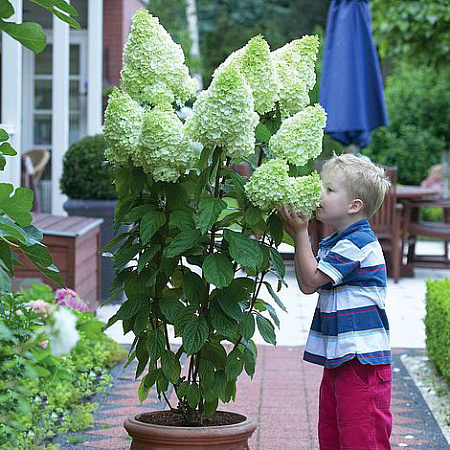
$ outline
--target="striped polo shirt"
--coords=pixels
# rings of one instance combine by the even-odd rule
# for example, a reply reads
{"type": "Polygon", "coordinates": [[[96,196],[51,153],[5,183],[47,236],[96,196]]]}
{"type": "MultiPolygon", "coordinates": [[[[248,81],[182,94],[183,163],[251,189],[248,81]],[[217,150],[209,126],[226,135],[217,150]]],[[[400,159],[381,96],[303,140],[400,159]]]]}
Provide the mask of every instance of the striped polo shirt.
{"type": "Polygon", "coordinates": [[[361,363],[374,365],[391,364],[391,353],[389,339],[389,326],[385,310],[385,301],[387,280],[385,262],[381,247],[367,220],[363,220],[350,226],[339,234],[335,233],[319,242],[318,269],[331,278],[333,282],[321,286],[317,305],[305,349],[304,360],[330,368],[336,367],[347,361],[357,357],[361,363]]]}

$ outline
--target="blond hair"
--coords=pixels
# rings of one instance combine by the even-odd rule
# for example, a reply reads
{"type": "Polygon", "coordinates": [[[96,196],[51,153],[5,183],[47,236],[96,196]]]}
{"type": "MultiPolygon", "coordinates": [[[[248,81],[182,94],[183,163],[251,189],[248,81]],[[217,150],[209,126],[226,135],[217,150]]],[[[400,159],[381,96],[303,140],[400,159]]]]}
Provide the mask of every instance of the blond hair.
{"type": "Polygon", "coordinates": [[[345,182],[347,190],[351,199],[361,199],[363,203],[362,211],[363,215],[369,219],[379,208],[383,202],[385,196],[388,191],[391,184],[383,168],[371,162],[368,158],[351,154],[344,154],[340,155],[335,155],[323,165],[323,168],[321,173],[322,177],[326,177],[327,173],[333,172],[340,169],[345,176],[345,182]]]}

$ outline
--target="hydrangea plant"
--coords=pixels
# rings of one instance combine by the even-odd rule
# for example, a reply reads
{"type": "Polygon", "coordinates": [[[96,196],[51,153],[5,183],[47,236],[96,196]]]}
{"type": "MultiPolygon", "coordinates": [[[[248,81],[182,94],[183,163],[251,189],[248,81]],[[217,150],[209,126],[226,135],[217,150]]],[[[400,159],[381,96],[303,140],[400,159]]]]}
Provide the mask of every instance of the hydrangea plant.
{"type": "MultiPolygon", "coordinates": [[[[306,37],[272,53],[261,35],[253,39],[218,68],[208,89],[199,93],[185,122],[177,118],[170,103],[187,99],[188,68],[177,66],[180,76],[176,84],[162,61],[169,51],[177,55],[178,48],[149,12],[140,11],[135,16],[125,51],[121,85],[111,95],[105,115],[104,131],[109,147],[106,156],[110,163],[118,198],[115,214],[115,229],[126,223],[129,229],[115,238],[104,250],[118,246],[114,252],[105,254],[114,260],[116,276],[112,286],[112,296],[125,292],[127,299],[105,327],[121,320],[125,333],[132,332],[135,336],[129,360],[138,359],[136,377],[143,375],[138,395],[143,402],[154,385],[159,395],[164,395],[171,383],[179,402],[170,408],[182,414],[186,425],[201,425],[205,416],[214,415],[220,401],[228,402],[236,396],[236,380],[243,371],[253,377],[258,353],[254,338],[256,329],[267,343],[276,344],[275,328],[279,320],[274,304],[285,310],[277,294],[284,282],[285,270],[283,260],[277,249],[285,236],[276,208],[289,201],[311,214],[320,200],[321,184],[318,174],[295,178],[296,168],[320,153],[325,114],[319,105],[307,107],[307,92],[315,84],[314,65],[317,37],[306,37]],[[258,163],[248,181],[231,168],[256,153],[258,163]],[[286,78],[289,71],[295,75],[296,85],[290,97],[291,81],[286,78]],[[181,346],[174,346],[169,338],[173,334],[181,339],[181,346]],[[273,274],[278,281],[275,287],[265,279],[273,274]],[[293,118],[282,123],[281,110],[293,118]],[[306,98],[299,103],[299,92],[305,93],[306,98]],[[181,363],[184,359],[186,371],[182,374],[181,363]],[[283,75],[283,63],[290,67],[283,75]]],[[[169,64],[182,63],[180,55],[169,64]]]]}

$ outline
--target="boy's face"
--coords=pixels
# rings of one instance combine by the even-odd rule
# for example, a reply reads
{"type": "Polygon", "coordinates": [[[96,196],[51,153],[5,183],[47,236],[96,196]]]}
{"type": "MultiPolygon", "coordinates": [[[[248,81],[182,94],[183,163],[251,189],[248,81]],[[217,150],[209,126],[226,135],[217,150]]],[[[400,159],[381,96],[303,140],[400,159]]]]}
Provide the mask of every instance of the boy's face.
{"type": "Polygon", "coordinates": [[[322,199],[320,206],[316,212],[317,219],[322,222],[327,223],[339,230],[342,226],[346,224],[351,215],[352,207],[352,200],[348,192],[345,181],[345,175],[342,171],[338,170],[332,173],[328,172],[322,177],[323,185],[322,199]]]}

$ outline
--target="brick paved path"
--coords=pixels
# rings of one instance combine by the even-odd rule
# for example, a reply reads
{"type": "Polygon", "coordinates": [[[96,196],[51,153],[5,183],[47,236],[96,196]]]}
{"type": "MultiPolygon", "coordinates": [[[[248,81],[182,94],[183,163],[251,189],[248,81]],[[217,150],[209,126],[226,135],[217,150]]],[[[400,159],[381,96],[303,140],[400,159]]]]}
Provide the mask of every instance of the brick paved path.
{"type": "MultiPolygon", "coordinates": [[[[302,362],[303,347],[278,347],[260,346],[256,373],[253,381],[243,375],[238,384],[237,401],[221,408],[251,415],[259,425],[250,442],[250,449],[255,450],[318,450],[318,441],[316,435],[318,408],[317,398],[322,369],[318,366],[302,362]]],[[[140,407],[137,392],[139,381],[134,380],[135,365],[132,365],[117,376],[114,387],[103,397],[98,411],[95,416],[95,429],[76,434],[83,437],[84,442],[72,445],[67,444],[60,446],[61,450],[84,449],[111,449],[120,450],[129,448],[130,441],[122,425],[125,418],[131,414],[152,409],[164,409],[165,405],[153,393],[140,407]]],[[[401,350],[397,348],[394,352],[394,380],[392,398],[392,409],[394,417],[394,426],[392,440],[392,448],[424,449],[443,450],[450,448],[429,409],[408,374],[400,359],[401,350]]],[[[423,354],[422,350],[407,349],[408,354],[423,354]]]]}

